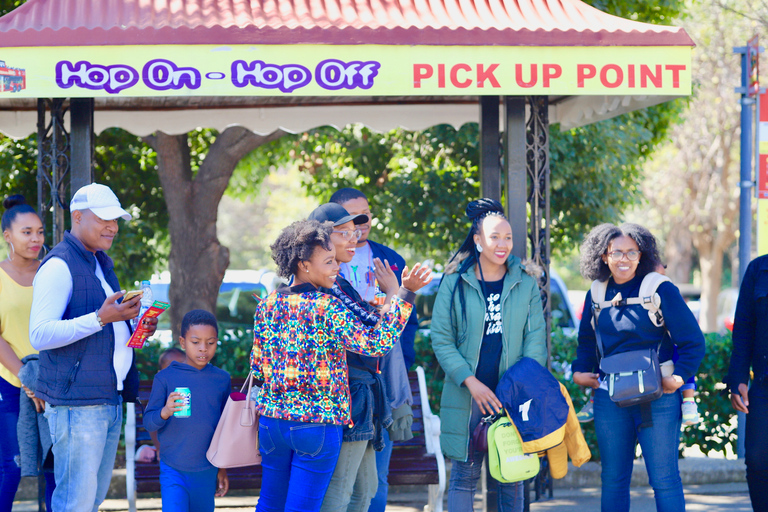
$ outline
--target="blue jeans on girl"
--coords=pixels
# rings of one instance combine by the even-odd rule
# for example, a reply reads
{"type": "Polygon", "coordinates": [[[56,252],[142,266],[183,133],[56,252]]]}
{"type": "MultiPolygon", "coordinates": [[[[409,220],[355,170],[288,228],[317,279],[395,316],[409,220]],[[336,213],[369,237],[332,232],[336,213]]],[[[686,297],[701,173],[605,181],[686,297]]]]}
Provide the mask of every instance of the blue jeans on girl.
{"type": "Polygon", "coordinates": [[[19,448],[17,438],[17,425],[19,413],[20,390],[0,377],[0,432],[3,432],[0,436],[0,512],[11,512],[13,502],[21,477],[21,472],[19,462],[19,448]]]}
{"type": "Polygon", "coordinates": [[[279,419],[262,416],[259,421],[259,449],[262,456],[262,484],[256,512],[302,512],[319,511],[338,460],[342,439],[342,425],[306,423],[279,419]]]}
{"type": "Polygon", "coordinates": [[[602,487],[601,508],[603,512],[628,512],[630,508],[630,484],[636,445],[639,440],[649,480],[654,492],[657,512],[675,512],[686,510],[682,484],[678,469],[678,451],[681,422],[681,392],[665,394],[651,403],[652,427],[638,429],[642,421],[640,406],[621,408],[611,400],[606,390],[597,389],[594,398],[594,419],[602,467],[602,487]]]}
{"type": "MultiPolygon", "coordinates": [[[[478,482],[481,476],[483,458],[487,454],[474,450],[470,438],[469,456],[466,462],[454,460],[452,462],[448,498],[448,510],[452,512],[473,511],[474,498],[478,482]]],[[[498,483],[498,512],[522,512],[524,508],[524,482],[498,483]]],[[[470,419],[469,432],[472,433],[482,418],[481,413],[473,399],[472,404],[472,411],[470,419]]]]}

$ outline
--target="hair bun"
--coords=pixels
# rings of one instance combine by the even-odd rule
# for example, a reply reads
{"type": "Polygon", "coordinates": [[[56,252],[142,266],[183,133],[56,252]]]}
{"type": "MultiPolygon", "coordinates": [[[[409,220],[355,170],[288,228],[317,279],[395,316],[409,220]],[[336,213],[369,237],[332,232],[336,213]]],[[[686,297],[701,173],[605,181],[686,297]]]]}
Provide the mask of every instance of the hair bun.
{"type": "Polygon", "coordinates": [[[469,219],[473,221],[490,213],[498,213],[504,216],[504,211],[500,202],[494,199],[486,198],[480,198],[482,199],[475,200],[469,203],[466,208],[466,214],[469,219]]]}
{"type": "Polygon", "coordinates": [[[4,199],[3,204],[4,209],[8,210],[16,206],[24,205],[28,204],[24,196],[20,194],[14,194],[4,199]]]}

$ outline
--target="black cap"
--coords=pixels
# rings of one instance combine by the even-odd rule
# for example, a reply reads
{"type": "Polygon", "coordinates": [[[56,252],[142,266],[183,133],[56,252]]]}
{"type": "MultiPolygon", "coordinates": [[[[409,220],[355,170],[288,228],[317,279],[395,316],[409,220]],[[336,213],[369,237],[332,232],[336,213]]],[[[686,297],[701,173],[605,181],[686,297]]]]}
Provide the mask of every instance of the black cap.
{"type": "Polygon", "coordinates": [[[357,215],[352,215],[343,207],[337,203],[326,203],[313,210],[308,217],[309,220],[315,220],[321,222],[332,221],[335,228],[352,220],[356,225],[366,223],[368,220],[368,216],[363,214],[357,215]]]}

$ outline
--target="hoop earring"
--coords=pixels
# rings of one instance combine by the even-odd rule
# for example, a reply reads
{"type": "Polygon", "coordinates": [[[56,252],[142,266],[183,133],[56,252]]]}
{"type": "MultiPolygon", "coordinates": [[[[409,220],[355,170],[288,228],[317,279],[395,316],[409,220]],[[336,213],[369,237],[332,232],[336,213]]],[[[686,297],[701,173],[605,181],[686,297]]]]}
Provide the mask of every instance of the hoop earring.
{"type": "Polygon", "coordinates": [[[11,248],[11,253],[9,253],[8,258],[9,260],[13,260],[12,255],[15,255],[15,249],[12,243],[13,242],[9,242],[9,244],[11,248]]]}
{"type": "Polygon", "coordinates": [[[478,253],[481,253],[483,250],[482,246],[478,243],[476,243],[476,249],[478,253]]]}

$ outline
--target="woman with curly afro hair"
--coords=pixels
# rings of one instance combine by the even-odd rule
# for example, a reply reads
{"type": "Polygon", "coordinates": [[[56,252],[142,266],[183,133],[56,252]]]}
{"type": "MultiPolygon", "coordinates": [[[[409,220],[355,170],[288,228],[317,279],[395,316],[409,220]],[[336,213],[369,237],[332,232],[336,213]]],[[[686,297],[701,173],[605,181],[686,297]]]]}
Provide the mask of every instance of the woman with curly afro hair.
{"type": "Polygon", "coordinates": [[[262,456],[262,486],[256,512],[292,510],[301,511],[319,510],[336,464],[341,446],[343,426],[351,424],[345,350],[376,357],[385,354],[399,337],[410,315],[416,291],[431,280],[430,270],[415,265],[413,271],[404,268],[402,286],[377,325],[366,326],[336,298],[321,292],[319,288],[331,289],[340,269],[331,239],[332,223],[307,220],[296,222],[285,228],[270,248],[280,276],[293,279],[291,285],[280,287],[257,305],[254,317],[254,341],[251,362],[254,377],[264,381],[257,400],[257,409],[261,416],[259,424],[259,449],[262,456]]]}
{"type": "Polygon", "coordinates": [[[678,452],[681,422],[681,386],[695,374],[704,356],[705,342],[696,320],[676,286],[666,279],[656,290],[664,323],[658,327],[642,304],[627,304],[626,299],[639,296],[641,283],[648,274],[662,268],[655,238],[646,228],[635,224],[602,224],[592,229],[581,246],[580,271],[586,279],[606,283],[605,300],[613,302],[611,307],[602,306],[599,316],[592,313],[586,308],[595,309],[591,291],[587,293],[578,339],[577,358],[572,364],[573,382],[594,389],[594,419],[602,467],[602,511],[628,512],[630,507],[629,488],[635,455],[636,443],[640,444],[650,483],[654,491],[657,511],[685,511],[683,488],[678,469],[678,452]],[[662,378],[664,395],[649,403],[621,408],[610,398],[605,375],[599,372],[599,353],[604,357],[641,349],[657,349],[660,362],[672,361],[676,344],[678,356],[670,370],[672,374],[662,378]],[[598,351],[596,329],[603,349],[598,351]]]}

